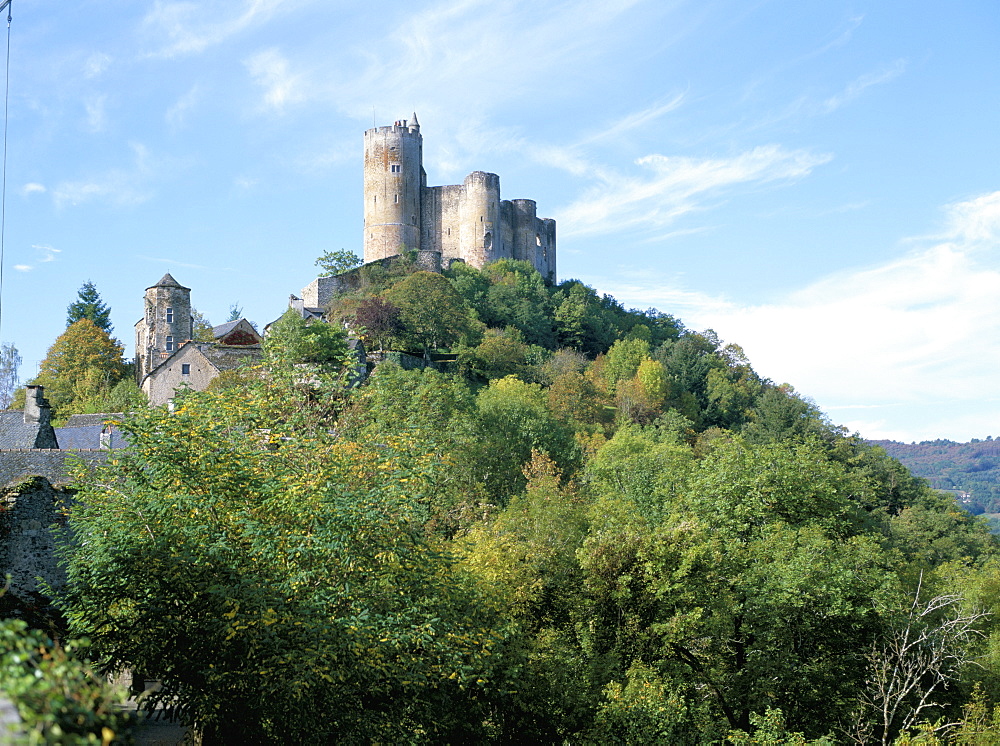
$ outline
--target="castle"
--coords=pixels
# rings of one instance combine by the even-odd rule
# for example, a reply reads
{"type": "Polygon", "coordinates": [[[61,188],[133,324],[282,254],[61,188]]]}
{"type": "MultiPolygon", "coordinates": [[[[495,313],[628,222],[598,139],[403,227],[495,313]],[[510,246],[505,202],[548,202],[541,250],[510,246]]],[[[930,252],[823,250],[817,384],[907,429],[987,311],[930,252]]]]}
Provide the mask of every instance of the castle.
{"type": "Polygon", "coordinates": [[[438,254],[444,269],[457,259],[480,269],[489,262],[505,258],[529,261],[547,282],[554,283],[556,276],[556,228],[554,220],[537,218],[535,201],[527,199],[501,200],[499,178],[496,174],[474,171],[459,185],[427,186],[427,177],[422,162],[422,136],[415,112],[411,121],[401,120],[390,126],[374,127],[364,132],[364,262],[369,263],[400,254],[407,249],[438,254]]]}

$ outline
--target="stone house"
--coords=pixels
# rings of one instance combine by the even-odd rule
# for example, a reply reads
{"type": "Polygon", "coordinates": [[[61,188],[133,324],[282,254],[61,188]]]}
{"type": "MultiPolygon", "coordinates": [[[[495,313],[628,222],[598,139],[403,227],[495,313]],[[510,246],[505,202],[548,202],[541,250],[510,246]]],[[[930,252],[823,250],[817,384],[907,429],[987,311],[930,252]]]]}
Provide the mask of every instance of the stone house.
{"type": "Polygon", "coordinates": [[[167,404],[179,389],[204,390],[220,373],[260,359],[262,338],[245,318],[212,328],[214,342],[193,342],[193,318],[191,310],[190,289],[180,285],[168,272],[157,284],[145,290],[145,315],[135,325],[136,381],[154,406],[167,404]]]}

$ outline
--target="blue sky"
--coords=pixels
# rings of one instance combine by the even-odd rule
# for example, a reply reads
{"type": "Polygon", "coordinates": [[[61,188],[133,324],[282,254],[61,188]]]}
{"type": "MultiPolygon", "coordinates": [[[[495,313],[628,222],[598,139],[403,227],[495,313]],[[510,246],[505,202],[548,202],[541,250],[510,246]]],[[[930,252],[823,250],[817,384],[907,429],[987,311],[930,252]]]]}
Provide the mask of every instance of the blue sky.
{"type": "Polygon", "coordinates": [[[337,3],[329,0],[203,0],[199,2],[104,0],[14,0],[11,53],[2,339],[21,349],[26,379],[65,325],[65,309],[88,278],[98,286],[129,355],[144,289],[168,271],[191,289],[194,305],[218,324],[235,302],[256,322],[270,322],[315,275],[314,259],[327,249],[362,250],[361,158],[363,129],[419,113],[429,184],[457,183],[472,169],[499,173],[504,198],[535,198],[540,215],[558,219],[558,277],[580,279],[632,307],[657,307],[744,348],[759,373],[813,398],[832,418],[867,437],[910,440],[1000,436],[1000,135],[1000,6],[994,0],[809,2],[610,0],[337,3]]]}

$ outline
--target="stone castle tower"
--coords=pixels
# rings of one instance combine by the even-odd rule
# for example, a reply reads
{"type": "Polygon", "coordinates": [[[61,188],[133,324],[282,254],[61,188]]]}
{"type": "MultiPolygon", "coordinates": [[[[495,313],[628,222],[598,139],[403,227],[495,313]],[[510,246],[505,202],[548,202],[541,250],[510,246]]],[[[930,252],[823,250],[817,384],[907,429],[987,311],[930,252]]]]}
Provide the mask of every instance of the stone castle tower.
{"type": "Polygon", "coordinates": [[[537,218],[535,201],[526,199],[500,200],[500,178],[495,174],[478,171],[469,174],[461,185],[428,187],[422,160],[422,137],[415,113],[412,120],[400,120],[389,126],[375,127],[364,132],[364,262],[371,262],[397,255],[409,250],[435,255],[444,268],[457,259],[479,268],[490,262],[505,258],[530,261],[549,283],[556,279],[556,229],[554,220],[537,218]]]}
{"type": "Polygon", "coordinates": [[[144,302],[145,310],[144,316],[135,326],[136,378],[140,381],[183,343],[193,338],[193,322],[190,299],[190,289],[180,285],[168,272],[153,286],[146,289],[144,302]]]}

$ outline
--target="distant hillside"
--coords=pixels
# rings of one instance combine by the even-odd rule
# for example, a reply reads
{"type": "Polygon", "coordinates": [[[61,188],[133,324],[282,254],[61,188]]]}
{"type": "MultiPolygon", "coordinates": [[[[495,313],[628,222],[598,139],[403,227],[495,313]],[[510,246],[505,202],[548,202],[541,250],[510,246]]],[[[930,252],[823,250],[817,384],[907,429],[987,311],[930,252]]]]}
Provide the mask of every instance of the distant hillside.
{"type": "Polygon", "coordinates": [[[933,488],[955,492],[958,500],[972,513],[1000,513],[1000,441],[988,437],[984,440],[975,439],[967,443],[958,443],[948,440],[939,440],[910,444],[887,440],[870,441],[907,466],[915,475],[927,479],[933,488]]]}

